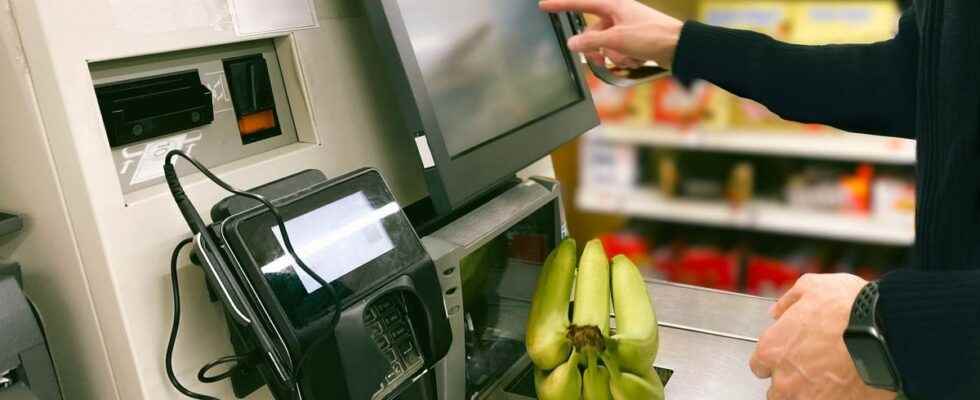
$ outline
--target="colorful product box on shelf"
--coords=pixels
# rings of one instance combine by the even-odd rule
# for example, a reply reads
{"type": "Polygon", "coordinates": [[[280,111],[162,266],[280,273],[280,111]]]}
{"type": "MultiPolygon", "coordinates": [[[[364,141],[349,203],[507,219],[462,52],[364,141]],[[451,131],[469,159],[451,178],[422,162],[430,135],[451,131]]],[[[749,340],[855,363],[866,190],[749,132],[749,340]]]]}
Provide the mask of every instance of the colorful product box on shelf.
{"type": "Polygon", "coordinates": [[[650,85],[642,85],[626,88],[609,85],[592,75],[588,75],[588,82],[599,117],[604,123],[631,124],[646,124],[650,122],[650,112],[651,104],[650,85]]]}
{"type": "Polygon", "coordinates": [[[697,125],[709,129],[725,129],[729,124],[730,104],[732,97],[719,88],[704,81],[696,81],[686,88],[674,79],[661,79],[651,85],[651,101],[652,105],[650,119],[656,124],[673,126],[684,129],[697,125]]]}
{"type": "Polygon", "coordinates": [[[804,271],[797,266],[783,260],[757,255],[753,255],[748,260],[747,267],[746,292],[754,295],[770,297],[777,297],[789,290],[804,271]]]}
{"type": "Polygon", "coordinates": [[[878,177],[872,185],[872,211],[875,217],[883,220],[912,223],[914,221],[916,198],[916,188],[913,180],[896,177],[878,177]]]}
{"type": "Polygon", "coordinates": [[[700,20],[711,25],[740,29],[752,30],[772,36],[779,39],[788,39],[791,33],[793,13],[793,6],[791,2],[781,1],[741,1],[719,0],[701,0],[700,5],[700,20]]]}
{"type": "Polygon", "coordinates": [[[891,39],[897,33],[897,24],[900,12],[894,0],[878,0],[876,1],[806,1],[795,4],[792,30],[790,40],[795,43],[815,45],[841,43],[869,43],[891,39]]]}
{"type": "Polygon", "coordinates": [[[634,92],[632,88],[623,88],[607,84],[601,81],[593,75],[588,75],[587,80],[600,119],[604,122],[619,122],[626,118],[630,113],[630,107],[634,97],[634,92]]]}
{"type": "MultiPolygon", "coordinates": [[[[750,30],[766,34],[780,40],[787,40],[792,37],[794,8],[792,3],[783,1],[745,1],[705,0],[700,3],[700,19],[707,24],[732,28],[750,30]]],[[[726,92],[717,95],[719,104],[726,104],[729,110],[724,116],[727,127],[732,128],[763,129],[784,129],[797,126],[782,119],[757,102],[735,96],[726,92]]]]}
{"type": "Polygon", "coordinates": [[[818,168],[811,168],[792,176],[784,189],[786,198],[789,205],[795,207],[842,212],[868,213],[871,209],[872,199],[871,192],[874,179],[874,167],[869,164],[860,164],[853,174],[844,174],[831,170],[825,170],[818,168]]]}
{"type": "MultiPolygon", "coordinates": [[[[814,1],[792,2],[757,1],[704,0],[700,4],[700,19],[704,22],[713,25],[756,31],[784,41],[802,44],[861,43],[885,40],[893,36],[896,31],[899,12],[893,0],[854,1],[814,1]]],[[[727,94],[723,94],[715,97],[731,96],[727,102],[731,108],[729,118],[730,127],[748,129],[800,129],[800,124],[789,122],[784,120],[759,103],[727,94]]],[[[809,130],[820,128],[809,125],[809,130]]]]}
{"type": "Polygon", "coordinates": [[[738,256],[736,252],[726,252],[712,246],[672,248],[668,247],[659,249],[653,254],[654,263],[659,273],[666,277],[669,281],[721,290],[734,291],[739,289],[738,256]]]}
{"type": "Polygon", "coordinates": [[[609,142],[594,134],[586,134],[580,144],[581,148],[579,164],[581,180],[581,187],[586,188],[601,188],[606,192],[628,192],[636,186],[639,176],[638,165],[639,149],[630,144],[609,142]]]}
{"type": "Polygon", "coordinates": [[[650,248],[648,240],[645,236],[632,232],[613,232],[599,236],[608,257],[612,258],[618,255],[623,255],[631,259],[646,278],[657,279],[666,278],[658,273],[652,262],[650,255],[650,248]]]}

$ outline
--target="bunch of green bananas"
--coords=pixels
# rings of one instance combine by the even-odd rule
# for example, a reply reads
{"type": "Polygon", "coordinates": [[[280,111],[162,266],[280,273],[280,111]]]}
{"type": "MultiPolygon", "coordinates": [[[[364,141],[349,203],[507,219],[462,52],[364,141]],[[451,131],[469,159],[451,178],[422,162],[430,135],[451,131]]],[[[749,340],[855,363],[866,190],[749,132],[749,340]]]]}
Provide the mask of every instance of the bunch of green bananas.
{"type": "Polygon", "coordinates": [[[535,367],[535,383],[539,400],[608,400],[664,400],[664,387],[653,367],[659,344],[657,321],[644,280],[635,265],[623,255],[613,258],[611,267],[601,241],[593,240],[587,244],[578,264],[576,242],[567,238],[547,258],[540,275],[530,311],[526,339],[528,353],[535,367]],[[610,291],[616,318],[615,333],[610,336],[610,291]],[[575,292],[574,310],[569,322],[568,309],[573,285],[575,292]]]}

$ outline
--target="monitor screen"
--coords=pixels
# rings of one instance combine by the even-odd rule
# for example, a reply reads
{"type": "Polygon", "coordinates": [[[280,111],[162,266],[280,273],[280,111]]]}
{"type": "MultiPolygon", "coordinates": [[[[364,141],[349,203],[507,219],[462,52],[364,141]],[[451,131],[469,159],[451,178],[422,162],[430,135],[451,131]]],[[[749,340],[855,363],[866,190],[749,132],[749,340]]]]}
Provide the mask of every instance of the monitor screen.
{"type": "Polygon", "coordinates": [[[537,1],[519,0],[468,1],[448,0],[397,0],[432,106],[450,156],[455,157],[584,99],[570,60],[566,56],[551,16],[538,10],[537,1]]]}

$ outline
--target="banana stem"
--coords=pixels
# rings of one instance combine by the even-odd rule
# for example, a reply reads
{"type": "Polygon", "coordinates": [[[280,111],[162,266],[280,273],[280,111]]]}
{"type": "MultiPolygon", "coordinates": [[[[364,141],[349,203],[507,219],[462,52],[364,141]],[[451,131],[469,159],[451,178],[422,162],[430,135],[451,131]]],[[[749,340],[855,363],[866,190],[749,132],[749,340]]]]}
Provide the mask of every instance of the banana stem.
{"type": "Polygon", "coordinates": [[[573,346],[581,351],[588,349],[594,349],[599,352],[605,352],[606,340],[602,333],[601,329],[597,326],[579,326],[573,325],[569,327],[567,337],[572,342],[573,346]]]}
{"type": "Polygon", "coordinates": [[[599,356],[595,349],[587,349],[585,352],[587,359],[587,364],[588,364],[587,368],[591,370],[597,370],[598,366],[598,362],[599,356]]]}
{"type": "Polygon", "coordinates": [[[604,355],[602,357],[605,366],[609,371],[610,377],[614,379],[618,379],[621,375],[621,370],[618,362],[613,357],[609,357],[604,355]]]}

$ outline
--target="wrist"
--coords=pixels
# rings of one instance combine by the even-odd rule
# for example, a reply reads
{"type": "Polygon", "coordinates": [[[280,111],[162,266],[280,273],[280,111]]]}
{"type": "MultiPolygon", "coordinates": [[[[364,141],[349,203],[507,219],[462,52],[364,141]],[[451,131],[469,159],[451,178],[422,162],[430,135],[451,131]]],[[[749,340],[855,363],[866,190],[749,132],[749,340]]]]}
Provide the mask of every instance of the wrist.
{"type": "Polygon", "coordinates": [[[661,64],[664,68],[673,69],[673,66],[677,50],[683,30],[685,24],[681,21],[676,19],[672,19],[666,28],[666,44],[664,62],[661,64]]]}
{"type": "Polygon", "coordinates": [[[707,26],[701,25],[695,21],[682,22],[676,35],[670,43],[671,64],[670,65],[672,73],[676,76],[680,77],[695,78],[698,74],[697,67],[700,61],[707,57],[702,50],[709,38],[705,33],[707,26]]]}

